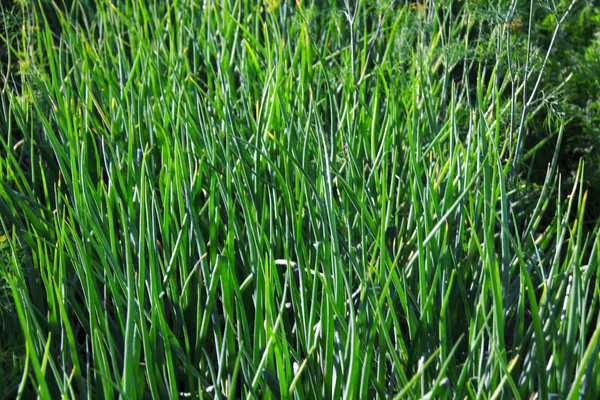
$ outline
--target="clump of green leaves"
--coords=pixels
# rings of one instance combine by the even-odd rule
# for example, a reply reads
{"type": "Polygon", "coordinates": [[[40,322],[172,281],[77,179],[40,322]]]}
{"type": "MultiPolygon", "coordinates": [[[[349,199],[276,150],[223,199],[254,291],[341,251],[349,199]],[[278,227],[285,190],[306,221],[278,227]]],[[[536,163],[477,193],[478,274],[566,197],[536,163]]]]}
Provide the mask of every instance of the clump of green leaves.
{"type": "Polygon", "coordinates": [[[522,143],[544,103],[543,93],[532,88],[548,59],[531,38],[517,35],[532,8],[522,2],[470,2],[458,7],[455,2],[291,2],[182,0],[174,2],[75,3],[72,7],[47,3],[27,9],[36,28],[11,43],[14,56],[30,63],[21,92],[5,85],[10,128],[2,141],[0,209],[12,261],[4,269],[14,307],[15,329],[25,346],[27,361],[14,363],[12,389],[17,397],[159,398],[196,396],[206,398],[510,398],[599,396],[598,353],[598,230],[583,230],[588,193],[584,186],[586,166],[580,161],[569,185],[560,170],[560,152],[567,122],[562,111],[547,107],[546,133],[557,140],[540,184],[528,179],[527,166],[537,150],[522,143]],[[22,93],[35,93],[23,102],[22,93]]]}
{"type": "Polygon", "coordinates": [[[10,282],[12,276],[11,271],[11,265],[18,269],[23,267],[25,258],[23,251],[15,240],[6,235],[0,235],[0,357],[0,384],[3,389],[2,398],[9,398],[17,393],[17,389],[20,383],[20,379],[22,375],[22,370],[26,365],[26,356],[21,333],[15,330],[18,323],[10,282]]]}

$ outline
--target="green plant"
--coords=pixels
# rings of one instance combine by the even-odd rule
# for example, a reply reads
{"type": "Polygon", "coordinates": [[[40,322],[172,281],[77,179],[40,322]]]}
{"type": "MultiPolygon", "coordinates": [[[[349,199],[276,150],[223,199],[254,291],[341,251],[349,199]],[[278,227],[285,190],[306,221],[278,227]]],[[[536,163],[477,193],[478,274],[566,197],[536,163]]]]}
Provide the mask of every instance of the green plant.
{"type": "Polygon", "coordinates": [[[582,229],[588,194],[583,187],[584,163],[579,163],[567,198],[563,194],[558,155],[566,124],[562,114],[549,108],[546,129],[557,140],[542,184],[528,181],[523,166],[536,151],[516,146],[534,119],[536,109],[526,110],[520,99],[529,92],[525,70],[540,72],[545,59],[530,39],[511,37],[511,20],[528,7],[516,2],[471,2],[460,8],[453,2],[270,2],[181,0],[173,2],[104,2],[60,7],[45,3],[27,6],[34,29],[17,39],[2,35],[16,56],[30,61],[20,92],[5,85],[8,132],[2,139],[0,207],[3,233],[14,243],[7,251],[13,261],[18,250],[25,256],[3,266],[27,356],[26,365],[16,364],[22,384],[14,385],[13,396],[127,398],[464,398],[598,396],[598,231],[582,229]],[[14,134],[24,141],[16,149],[14,134]]]}

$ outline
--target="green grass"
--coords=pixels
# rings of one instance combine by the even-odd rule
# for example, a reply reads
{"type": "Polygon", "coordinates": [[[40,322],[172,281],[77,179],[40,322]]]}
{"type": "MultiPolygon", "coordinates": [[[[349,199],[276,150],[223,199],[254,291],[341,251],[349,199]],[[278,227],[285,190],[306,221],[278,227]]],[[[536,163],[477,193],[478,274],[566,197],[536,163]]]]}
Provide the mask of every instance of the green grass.
{"type": "MultiPolygon", "coordinates": [[[[582,162],[566,199],[557,159],[565,121],[559,109],[548,111],[547,131],[559,140],[543,186],[527,181],[527,163],[536,151],[520,148],[528,126],[550,89],[535,85],[546,56],[527,35],[511,36],[510,22],[531,5],[515,2],[492,6],[468,2],[458,11],[442,0],[425,7],[397,2],[268,2],[179,0],[175,1],[76,2],[67,6],[23,1],[4,11],[20,17],[23,24],[0,34],[12,60],[3,75],[2,98],[4,133],[0,138],[1,293],[2,345],[0,360],[6,397],[77,398],[398,398],[596,398],[600,395],[598,251],[598,227],[584,228],[585,194],[582,162]]],[[[555,15],[559,22],[568,9],[562,6],[555,15]]]]}

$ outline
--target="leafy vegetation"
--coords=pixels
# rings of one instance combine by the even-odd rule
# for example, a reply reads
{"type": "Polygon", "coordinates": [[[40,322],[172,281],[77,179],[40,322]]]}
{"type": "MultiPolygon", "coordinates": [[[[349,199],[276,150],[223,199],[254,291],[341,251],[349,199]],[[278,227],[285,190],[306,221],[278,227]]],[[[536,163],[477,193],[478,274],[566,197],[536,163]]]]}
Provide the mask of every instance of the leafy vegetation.
{"type": "MultiPolygon", "coordinates": [[[[600,3],[596,1],[575,3],[572,17],[566,20],[554,43],[553,57],[547,65],[545,81],[548,87],[560,87],[560,96],[546,100],[551,109],[562,113],[565,124],[565,140],[560,147],[559,165],[564,175],[573,177],[577,169],[580,157],[586,162],[586,171],[583,183],[590,192],[591,204],[586,208],[587,225],[592,227],[600,216],[600,206],[598,202],[600,191],[600,161],[598,154],[600,131],[597,126],[600,119],[600,83],[597,78],[600,71],[600,35],[600,3]]],[[[556,24],[551,15],[547,12],[540,13],[537,38],[540,46],[547,48],[556,24]]],[[[536,155],[536,159],[532,166],[532,174],[536,180],[549,161],[549,155],[556,142],[552,140],[536,155]]],[[[545,135],[544,129],[532,128],[530,143],[541,140],[545,135]]],[[[541,118],[536,121],[537,125],[544,126],[541,118]]]]}
{"type": "MultiPolygon", "coordinates": [[[[600,394],[598,252],[598,224],[585,212],[597,165],[591,156],[567,165],[564,159],[576,114],[592,134],[596,99],[577,106],[574,90],[584,90],[587,71],[594,69],[596,39],[583,39],[585,49],[566,54],[561,29],[593,28],[577,19],[579,2],[549,2],[424,1],[178,1],[170,2],[21,2],[3,6],[3,74],[0,149],[0,315],[2,326],[0,365],[6,398],[272,398],[597,398],[600,394]],[[579,68],[562,60],[569,55],[587,63],[579,68]]],[[[598,17],[594,8],[584,8],[590,21],[598,17]]],[[[595,82],[585,94],[594,99],[595,82]]]]}

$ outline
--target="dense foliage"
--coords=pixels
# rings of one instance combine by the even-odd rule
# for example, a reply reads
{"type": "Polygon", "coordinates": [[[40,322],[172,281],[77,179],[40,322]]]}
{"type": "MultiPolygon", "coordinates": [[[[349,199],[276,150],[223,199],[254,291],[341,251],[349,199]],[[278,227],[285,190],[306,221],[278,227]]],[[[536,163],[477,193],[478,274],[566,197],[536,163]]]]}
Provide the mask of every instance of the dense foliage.
{"type": "Polygon", "coordinates": [[[595,1],[307,1],[180,0],[172,1],[2,1],[0,121],[0,386],[4,398],[179,398],[550,398],[600,397],[598,252],[599,132],[600,14],[595,1]]]}

